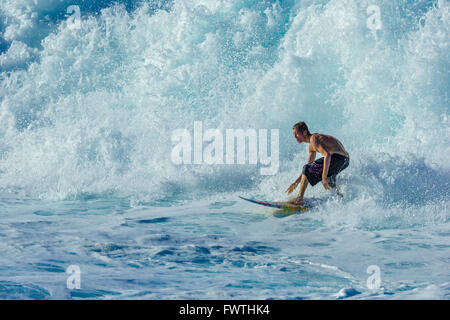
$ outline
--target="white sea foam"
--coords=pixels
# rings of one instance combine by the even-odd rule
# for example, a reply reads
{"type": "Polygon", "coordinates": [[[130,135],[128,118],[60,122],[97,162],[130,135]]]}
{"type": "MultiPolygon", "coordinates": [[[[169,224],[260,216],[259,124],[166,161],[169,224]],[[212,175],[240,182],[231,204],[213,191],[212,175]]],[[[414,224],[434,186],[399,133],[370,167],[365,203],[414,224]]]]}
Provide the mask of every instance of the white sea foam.
{"type": "MultiPolygon", "coordinates": [[[[304,146],[298,146],[291,135],[292,124],[300,120],[306,120],[312,131],[336,135],[351,153],[351,165],[340,176],[347,196],[344,202],[331,200],[336,212],[346,212],[344,221],[376,226],[380,219],[394,226],[397,219],[406,224],[448,220],[449,168],[445,155],[449,153],[448,86],[449,19],[447,1],[432,5],[420,2],[410,16],[399,13],[400,1],[381,5],[383,24],[375,39],[366,24],[368,3],[356,1],[299,2],[292,5],[266,2],[174,1],[169,10],[153,10],[149,3],[130,11],[121,6],[104,7],[97,15],[82,11],[80,29],[73,29],[55,12],[65,11],[67,2],[49,1],[6,1],[2,8],[3,38],[11,45],[0,57],[1,74],[0,87],[0,176],[3,190],[22,192],[31,198],[62,199],[88,194],[113,193],[139,201],[160,199],[174,196],[184,198],[216,196],[237,191],[281,199],[287,186],[298,176],[306,157],[304,146]],[[174,165],[170,160],[172,130],[179,128],[190,128],[195,121],[203,121],[205,127],[223,129],[227,128],[280,129],[280,166],[277,176],[262,178],[256,165],[238,166],[174,165]]],[[[326,193],[318,187],[308,189],[307,196],[323,197],[326,193]]],[[[341,216],[330,216],[331,221],[338,222],[341,216]]]]}

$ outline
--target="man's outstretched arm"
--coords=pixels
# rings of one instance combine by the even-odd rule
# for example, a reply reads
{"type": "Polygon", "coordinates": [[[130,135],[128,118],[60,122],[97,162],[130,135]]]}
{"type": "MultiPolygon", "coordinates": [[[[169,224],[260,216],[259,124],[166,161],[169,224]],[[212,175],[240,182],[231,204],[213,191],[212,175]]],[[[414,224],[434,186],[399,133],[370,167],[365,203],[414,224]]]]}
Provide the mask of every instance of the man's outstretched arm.
{"type": "Polygon", "coordinates": [[[332,188],[329,186],[327,177],[330,165],[331,159],[331,154],[328,149],[327,146],[321,143],[320,139],[315,139],[311,141],[311,142],[316,150],[318,150],[324,157],[323,167],[322,176],[322,183],[325,189],[326,189],[328,190],[332,188]]]}

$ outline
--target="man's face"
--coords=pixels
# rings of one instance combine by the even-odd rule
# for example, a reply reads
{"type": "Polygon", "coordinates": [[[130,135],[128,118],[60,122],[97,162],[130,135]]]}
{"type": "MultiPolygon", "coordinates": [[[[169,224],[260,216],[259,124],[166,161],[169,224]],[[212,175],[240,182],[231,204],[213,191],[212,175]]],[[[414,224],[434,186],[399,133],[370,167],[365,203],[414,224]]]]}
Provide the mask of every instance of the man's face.
{"type": "Polygon", "coordinates": [[[301,131],[297,129],[293,129],[293,132],[294,136],[298,143],[301,143],[305,141],[304,139],[304,135],[300,132],[301,131]]]}

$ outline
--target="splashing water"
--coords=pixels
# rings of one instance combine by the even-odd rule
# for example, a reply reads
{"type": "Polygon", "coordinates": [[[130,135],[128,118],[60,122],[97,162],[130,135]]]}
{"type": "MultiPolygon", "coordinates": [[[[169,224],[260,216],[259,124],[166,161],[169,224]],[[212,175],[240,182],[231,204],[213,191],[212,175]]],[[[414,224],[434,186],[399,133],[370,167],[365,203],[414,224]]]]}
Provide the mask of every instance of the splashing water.
{"type": "Polygon", "coordinates": [[[448,298],[450,278],[443,271],[448,267],[450,166],[445,156],[449,154],[449,1],[242,1],[114,1],[1,0],[0,13],[0,185],[4,208],[0,229],[5,256],[0,263],[0,295],[7,297],[58,298],[114,297],[119,298],[347,298],[346,293],[353,292],[352,297],[375,298],[420,296],[448,298]],[[337,136],[351,155],[351,164],[338,178],[346,197],[340,199],[318,187],[308,188],[306,196],[324,199],[323,204],[311,214],[277,218],[237,200],[238,194],[273,200],[286,199],[284,191],[298,176],[307,156],[304,146],[296,143],[291,132],[292,124],[306,120],[311,130],[337,136]],[[280,166],[277,175],[261,176],[258,165],[175,165],[171,160],[173,130],[192,129],[195,121],[201,121],[206,129],[279,129],[280,166]],[[65,289],[66,267],[74,263],[90,273],[82,291],[65,289]],[[373,264],[381,266],[382,288],[376,291],[366,289],[367,267],[373,264]],[[382,23],[372,30],[370,6],[377,5],[382,23]],[[67,7],[78,6],[80,14],[78,24],[73,24],[74,13],[67,7]],[[206,280],[212,270],[218,276],[206,280]]]}

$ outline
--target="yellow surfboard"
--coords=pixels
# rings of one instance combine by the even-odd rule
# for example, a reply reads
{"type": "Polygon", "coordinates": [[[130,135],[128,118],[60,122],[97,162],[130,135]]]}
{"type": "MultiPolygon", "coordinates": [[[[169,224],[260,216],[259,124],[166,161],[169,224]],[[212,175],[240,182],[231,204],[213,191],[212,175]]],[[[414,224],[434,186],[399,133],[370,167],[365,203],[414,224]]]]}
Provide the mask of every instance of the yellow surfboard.
{"type": "Polygon", "coordinates": [[[303,205],[296,205],[285,202],[278,202],[264,201],[252,199],[245,198],[241,196],[239,196],[241,199],[260,205],[268,207],[278,208],[279,209],[291,212],[302,212],[312,208],[311,206],[303,205]]]}

